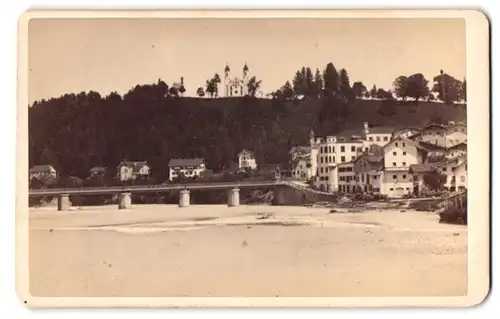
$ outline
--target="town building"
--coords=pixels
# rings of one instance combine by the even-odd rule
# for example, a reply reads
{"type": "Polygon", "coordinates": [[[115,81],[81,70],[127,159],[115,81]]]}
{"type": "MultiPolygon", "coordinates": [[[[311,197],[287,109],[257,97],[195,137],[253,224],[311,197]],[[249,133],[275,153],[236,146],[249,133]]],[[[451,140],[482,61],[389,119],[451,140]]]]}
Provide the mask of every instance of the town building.
{"type": "Polygon", "coordinates": [[[453,122],[449,122],[447,126],[446,127],[446,147],[449,148],[467,141],[467,128],[465,124],[460,122],[457,123],[453,122]]]}
{"type": "Polygon", "coordinates": [[[313,177],[311,165],[311,157],[309,156],[304,156],[300,157],[295,157],[295,159],[291,161],[292,169],[291,167],[292,172],[292,176],[291,177],[296,180],[307,182],[308,181],[313,177]]]}
{"type": "Polygon", "coordinates": [[[366,140],[370,145],[375,144],[379,146],[384,146],[392,139],[394,128],[390,127],[369,127],[369,123],[365,121],[364,126],[364,132],[366,136],[366,140]]]}
{"type": "Polygon", "coordinates": [[[56,178],[57,174],[56,170],[55,169],[52,165],[34,165],[29,171],[30,180],[34,178],[38,179],[50,177],[52,178],[56,178]]]}
{"type": "Polygon", "coordinates": [[[416,164],[410,165],[409,173],[411,174],[413,182],[412,193],[416,196],[420,196],[427,187],[425,184],[425,175],[430,174],[436,171],[436,163],[423,163],[421,164],[416,164]]]}
{"type": "Polygon", "coordinates": [[[117,170],[117,177],[120,181],[124,181],[141,179],[145,179],[149,177],[151,173],[151,169],[147,162],[148,161],[132,161],[124,160],[118,165],[117,170]]]}
{"type": "Polygon", "coordinates": [[[251,151],[243,149],[237,156],[238,156],[238,169],[240,170],[244,169],[253,170],[257,169],[257,164],[255,156],[255,154],[251,151]]]}
{"type": "Polygon", "coordinates": [[[206,167],[204,159],[198,158],[192,158],[190,159],[171,159],[168,165],[169,167],[169,180],[172,181],[177,178],[195,178],[200,176],[206,169],[206,167]]]}
{"type": "Polygon", "coordinates": [[[400,137],[405,138],[410,138],[410,137],[418,135],[420,132],[421,131],[417,128],[411,127],[405,127],[399,129],[395,131],[394,132],[392,138],[396,138],[400,137]]]}
{"type": "Polygon", "coordinates": [[[427,156],[428,151],[420,146],[417,142],[407,139],[399,137],[399,138],[394,139],[384,147],[383,174],[381,186],[381,193],[390,197],[400,197],[406,194],[410,194],[414,191],[413,186],[413,178],[410,173],[410,165],[423,164],[427,156]]]}
{"type": "Polygon", "coordinates": [[[354,165],[354,161],[349,161],[351,162],[341,163],[337,165],[338,173],[338,191],[344,193],[354,193],[356,184],[355,178],[354,165]]]}
{"type": "Polygon", "coordinates": [[[434,123],[431,123],[421,129],[419,134],[415,137],[415,140],[422,141],[426,143],[431,144],[437,145],[442,147],[446,147],[446,126],[434,123]]]}
{"type": "Polygon", "coordinates": [[[446,149],[445,153],[445,157],[449,159],[459,156],[461,156],[467,153],[467,144],[466,142],[462,142],[462,143],[457,144],[446,149]]]}
{"type": "Polygon", "coordinates": [[[467,158],[466,155],[461,155],[444,161],[435,165],[438,172],[446,176],[446,180],[443,186],[447,190],[453,192],[458,190],[458,185],[465,189],[467,184],[467,179],[466,170],[467,172],[466,163],[467,158]]]}
{"type": "Polygon", "coordinates": [[[297,159],[298,158],[302,158],[306,156],[311,156],[311,147],[309,146],[293,146],[289,152],[292,161],[297,159]]]}
{"type": "Polygon", "coordinates": [[[372,152],[361,155],[355,160],[353,164],[353,168],[355,177],[355,185],[354,192],[369,192],[380,193],[383,174],[383,156],[380,154],[376,154],[372,152]]]}

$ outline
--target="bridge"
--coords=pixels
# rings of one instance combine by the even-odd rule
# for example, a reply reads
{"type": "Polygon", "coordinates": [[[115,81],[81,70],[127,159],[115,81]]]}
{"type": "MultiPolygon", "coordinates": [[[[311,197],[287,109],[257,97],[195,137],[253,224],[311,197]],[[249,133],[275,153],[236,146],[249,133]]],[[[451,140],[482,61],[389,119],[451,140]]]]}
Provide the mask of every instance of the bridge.
{"type": "Polygon", "coordinates": [[[290,186],[288,182],[277,180],[272,181],[223,182],[215,183],[189,183],[150,185],[111,186],[101,187],[67,188],[37,189],[29,189],[29,197],[42,196],[58,196],[58,211],[69,210],[70,202],[69,197],[72,195],[90,195],[119,194],[119,209],[126,209],[131,207],[131,193],[137,193],[160,192],[176,190],[180,191],[179,207],[188,207],[190,204],[190,190],[228,190],[228,206],[239,206],[240,201],[239,194],[240,188],[274,187],[283,186],[290,186]]]}

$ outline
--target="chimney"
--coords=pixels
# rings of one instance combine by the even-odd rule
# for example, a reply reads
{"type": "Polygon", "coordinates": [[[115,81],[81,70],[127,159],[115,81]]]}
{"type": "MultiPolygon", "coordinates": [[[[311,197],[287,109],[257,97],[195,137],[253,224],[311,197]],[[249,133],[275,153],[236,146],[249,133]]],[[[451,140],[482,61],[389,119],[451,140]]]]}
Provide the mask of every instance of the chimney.
{"type": "Polygon", "coordinates": [[[369,127],[368,122],[364,122],[364,130],[365,134],[369,134],[369,127]]]}

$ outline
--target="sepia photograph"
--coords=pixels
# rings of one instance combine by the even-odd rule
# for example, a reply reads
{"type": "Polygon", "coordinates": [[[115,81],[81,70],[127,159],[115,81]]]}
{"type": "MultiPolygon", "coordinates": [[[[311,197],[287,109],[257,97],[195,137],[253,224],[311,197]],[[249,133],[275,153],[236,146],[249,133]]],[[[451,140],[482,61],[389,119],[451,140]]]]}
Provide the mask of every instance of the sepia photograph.
{"type": "Polygon", "coordinates": [[[125,306],[115,298],[198,298],[197,305],[208,305],[211,298],[267,298],[267,305],[279,305],[282,298],[385,298],[406,297],[408,305],[421,303],[418,298],[444,298],[450,303],[464,303],[473,293],[476,304],[488,293],[489,117],[488,108],[488,21],[476,11],[369,11],[336,13],[223,13],[125,12],[31,11],[20,20],[17,243],[18,291],[27,306],[43,305],[45,298],[91,298],[108,297],[125,306]]]}

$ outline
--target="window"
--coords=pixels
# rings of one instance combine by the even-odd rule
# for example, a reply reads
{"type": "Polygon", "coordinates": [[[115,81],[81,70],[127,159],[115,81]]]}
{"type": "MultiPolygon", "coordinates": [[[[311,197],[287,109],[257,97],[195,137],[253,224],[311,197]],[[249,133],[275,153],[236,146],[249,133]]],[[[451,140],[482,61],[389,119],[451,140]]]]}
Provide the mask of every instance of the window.
{"type": "Polygon", "coordinates": [[[355,152],[356,151],[356,147],[355,146],[351,146],[351,152],[355,152]]]}
{"type": "Polygon", "coordinates": [[[329,177],[327,176],[325,176],[324,180],[327,181],[329,180],[329,177]]]}
{"type": "Polygon", "coordinates": [[[393,162],[393,167],[396,167],[397,166],[396,162],[393,162]]]}
{"type": "Polygon", "coordinates": [[[351,167],[347,167],[349,168],[346,168],[347,173],[348,172],[352,172],[353,168],[351,167]]]}
{"type": "Polygon", "coordinates": [[[395,157],[397,154],[397,152],[394,151],[393,154],[395,157]]]}
{"type": "Polygon", "coordinates": [[[335,163],[335,156],[333,156],[333,163],[335,163]]]}
{"type": "Polygon", "coordinates": [[[380,136],[377,136],[376,139],[377,142],[381,141],[380,140],[380,136]]]}
{"type": "Polygon", "coordinates": [[[390,188],[390,191],[393,191],[393,188],[390,188]]]}
{"type": "Polygon", "coordinates": [[[406,179],[406,175],[402,175],[402,178],[405,179],[406,179]]]}
{"type": "Polygon", "coordinates": [[[413,176],[413,181],[418,181],[418,176],[416,175],[413,176]]]}
{"type": "Polygon", "coordinates": [[[373,141],[373,137],[370,136],[368,139],[370,140],[368,141],[373,141]]]}
{"type": "Polygon", "coordinates": [[[378,193],[380,191],[379,188],[374,187],[373,190],[374,192],[378,193]]]}
{"type": "Polygon", "coordinates": [[[447,170],[446,166],[445,168],[444,166],[442,169],[443,172],[446,172],[447,170]]]}
{"type": "Polygon", "coordinates": [[[407,191],[409,191],[409,188],[406,188],[407,191]]]}
{"type": "Polygon", "coordinates": [[[383,140],[386,141],[388,141],[388,137],[386,136],[384,136],[383,140]]]}
{"type": "Polygon", "coordinates": [[[321,173],[323,173],[323,167],[321,167],[320,170],[321,173]]]}
{"type": "Polygon", "coordinates": [[[356,150],[359,152],[362,152],[362,147],[360,147],[356,150]]]}
{"type": "Polygon", "coordinates": [[[395,146],[398,147],[398,143],[396,141],[395,146]]]}
{"type": "Polygon", "coordinates": [[[345,181],[345,177],[344,176],[340,176],[340,181],[345,181]]]}
{"type": "Polygon", "coordinates": [[[328,152],[331,152],[331,146],[328,147],[328,152]]]}
{"type": "Polygon", "coordinates": [[[345,161],[345,156],[341,156],[341,162],[344,163],[345,161]]]}
{"type": "Polygon", "coordinates": [[[405,143],[403,141],[402,146],[403,147],[405,147],[405,143]]]}
{"type": "Polygon", "coordinates": [[[368,147],[365,147],[365,151],[368,151],[368,147]]]}
{"type": "Polygon", "coordinates": [[[376,180],[377,178],[377,176],[373,176],[373,180],[376,180]]]}
{"type": "Polygon", "coordinates": [[[460,176],[460,181],[463,182],[465,182],[465,176],[463,175],[460,176]]]}
{"type": "Polygon", "coordinates": [[[351,161],[354,161],[355,160],[355,156],[351,156],[351,161]]]}
{"type": "Polygon", "coordinates": [[[323,147],[320,147],[319,152],[320,153],[324,152],[323,151],[323,147]]]}
{"type": "Polygon", "coordinates": [[[406,166],[406,162],[403,162],[402,165],[405,166],[406,166]]]}
{"type": "Polygon", "coordinates": [[[361,174],[361,181],[364,182],[364,174],[361,174]]]}
{"type": "Polygon", "coordinates": [[[341,146],[341,152],[345,152],[345,146],[341,146]]]}
{"type": "Polygon", "coordinates": [[[332,146],[332,152],[335,152],[335,148],[336,147],[332,146]]]}
{"type": "Polygon", "coordinates": [[[393,175],[393,179],[396,180],[397,179],[397,175],[393,175]]]}

